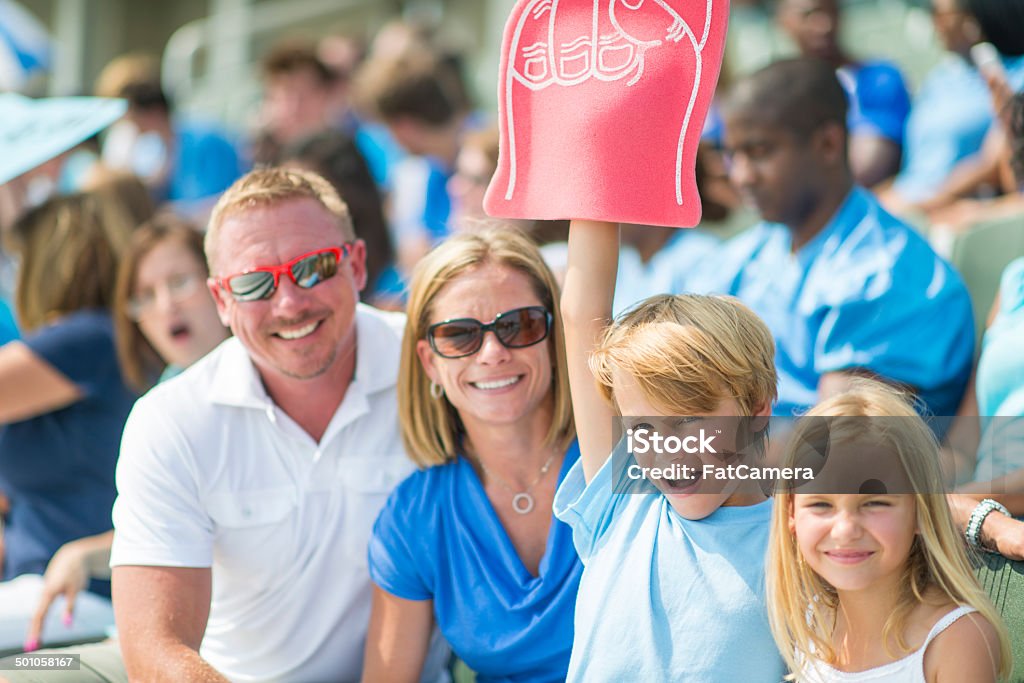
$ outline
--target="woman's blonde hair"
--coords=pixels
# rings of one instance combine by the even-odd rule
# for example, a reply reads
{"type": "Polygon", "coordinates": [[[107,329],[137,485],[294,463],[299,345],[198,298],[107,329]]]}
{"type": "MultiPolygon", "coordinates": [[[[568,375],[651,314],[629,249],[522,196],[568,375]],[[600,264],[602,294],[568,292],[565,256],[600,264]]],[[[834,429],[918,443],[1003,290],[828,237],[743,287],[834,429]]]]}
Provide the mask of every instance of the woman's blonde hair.
{"type": "Polygon", "coordinates": [[[455,458],[463,430],[457,411],[444,397],[433,399],[430,394],[430,382],[417,355],[417,342],[425,339],[428,326],[433,322],[433,304],[446,285],[464,273],[491,264],[506,267],[522,273],[527,277],[541,303],[554,316],[548,341],[554,366],[552,374],[553,412],[550,427],[545,437],[545,444],[565,449],[575,436],[569,389],[563,332],[558,302],[558,286],[535,244],[516,230],[490,228],[477,233],[460,234],[445,241],[420,261],[412,276],[407,312],[407,321],[402,347],[398,392],[402,436],[409,456],[422,467],[444,464],[455,458]]]}
{"type": "Polygon", "coordinates": [[[167,364],[142,333],[138,323],[129,316],[129,303],[133,296],[140,265],[144,258],[158,246],[170,240],[181,244],[195,259],[205,277],[208,273],[203,247],[203,237],[192,225],[168,212],[158,214],[135,231],[121,261],[115,288],[114,325],[118,356],[122,374],[127,384],[141,394],[152,387],[167,364]]]}
{"type": "Polygon", "coordinates": [[[590,359],[590,365],[604,396],[614,404],[613,371],[622,371],[634,378],[647,400],[666,415],[688,415],[712,413],[723,399],[733,398],[747,416],[774,402],[777,392],[773,337],[764,322],[736,298],[721,296],[680,295],[659,295],[644,300],[622,315],[610,326],[590,359]]]}
{"type": "MultiPolygon", "coordinates": [[[[1011,655],[1007,631],[1000,617],[974,575],[961,534],[957,530],[945,497],[936,438],[908,401],[908,397],[889,386],[873,380],[857,378],[850,390],[816,405],[792,430],[784,458],[784,466],[792,466],[798,461],[798,444],[808,442],[823,422],[812,418],[832,416],[828,423],[829,452],[862,452],[866,445],[895,459],[913,490],[916,512],[917,533],[899,584],[902,591],[882,633],[886,648],[893,638],[902,653],[889,653],[895,657],[910,651],[903,636],[908,616],[916,605],[927,600],[926,592],[935,591],[959,605],[972,607],[994,626],[999,638],[1000,678],[1006,677],[1011,669],[1011,655]]],[[[837,591],[810,568],[801,556],[789,524],[794,502],[794,491],[782,489],[775,496],[767,568],[768,613],[773,635],[795,679],[800,677],[801,667],[812,658],[833,664],[836,656],[831,639],[839,603],[837,591]]]]}
{"type": "Polygon", "coordinates": [[[128,241],[131,228],[118,217],[122,209],[110,200],[88,194],[79,194],[54,198],[31,210],[17,221],[10,236],[13,248],[21,257],[15,300],[19,323],[23,331],[32,331],[57,318],[84,309],[110,310],[113,304],[116,275],[119,261],[128,241]]]}

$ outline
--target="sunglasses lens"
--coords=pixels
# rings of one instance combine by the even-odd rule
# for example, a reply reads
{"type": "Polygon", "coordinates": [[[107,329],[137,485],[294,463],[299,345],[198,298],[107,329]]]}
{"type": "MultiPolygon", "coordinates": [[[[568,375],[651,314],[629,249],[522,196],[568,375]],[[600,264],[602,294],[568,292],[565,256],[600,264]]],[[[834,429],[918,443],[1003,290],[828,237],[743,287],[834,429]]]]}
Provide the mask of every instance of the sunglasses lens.
{"type": "Polygon", "coordinates": [[[231,277],[228,281],[228,285],[234,298],[239,301],[254,301],[270,297],[274,291],[274,277],[272,273],[258,271],[231,277]]]}
{"type": "Polygon", "coordinates": [[[543,340],[548,335],[548,316],[546,310],[538,308],[523,308],[503,314],[496,324],[495,332],[503,344],[510,348],[520,348],[535,344],[543,340]]]}
{"type": "Polygon", "coordinates": [[[320,252],[303,259],[294,264],[291,269],[292,274],[297,285],[303,288],[310,288],[329,278],[333,277],[337,272],[338,266],[338,260],[333,252],[320,252]]]}
{"type": "Polygon", "coordinates": [[[478,350],[481,344],[482,334],[481,324],[468,321],[456,321],[437,326],[432,329],[431,334],[436,351],[442,356],[451,357],[458,357],[471,354],[478,350]]]}

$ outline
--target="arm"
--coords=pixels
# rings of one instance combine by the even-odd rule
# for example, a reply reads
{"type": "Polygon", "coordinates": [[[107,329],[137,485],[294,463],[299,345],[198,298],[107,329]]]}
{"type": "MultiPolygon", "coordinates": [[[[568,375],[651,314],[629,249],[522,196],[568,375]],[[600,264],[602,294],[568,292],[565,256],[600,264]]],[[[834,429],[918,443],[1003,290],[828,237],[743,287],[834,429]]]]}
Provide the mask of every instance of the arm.
{"type": "Polygon", "coordinates": [[[585,479],[589,482],[602,467],[613,447],[612,420],[615,413],[599,392],[588,363],[591,354],[610,321],[618,261],[619,231],[617,224],[575,220],[571,222],[568,243],[568,260],[561,302],[571,394],[585,479]]]}
{"type": "Polygon", "coordinates": [[[131,680],[204,683],[228,683],[226,679],[199,656],[198,651],[207,625],[211,595],[212,573],[209,568],[118,566],[112,572],[112,593],[121,649],[127,674],[131,680]]]}
{"type": "Polygon", "coordinates": [[[899,170],[901,155],[901,148],[896,142],[877,134],[862,133],[851,136],[849,154],[851,169],[858,184],[868,188],[872,188],[895,175],[899,170]]]}
{"type": "Polygon", "coordinates": [[[61,594],[66,598],[64,620],[70,624],[74,612],[75,602],[78,593],[86,588],[91,577],[104,578],[110,575],[109,566],[110,550],[113,538],[113,530],[97,535],[74,540],[62,545],[48,563],[44,576],[44,585],[38,606],[29,624],[25,642],[37,646],[28,649],[36,649],[41,638],[45,618],[54,600],[61,594]]]}
{"type": "Polygon", "coordinates": [[[433,600],[408,600],[392,595],[374,584],[372,598],[372,609],[366,643],[363,676],[364,683],[400,683],[405,682],[416,683],[420,678],[429,647],[433,624],[433,600]]]}
{"type": "Polygon", "coordinates": [[[74,403],[82,397],[82,391],[60,372],[33,352],[30,348],[21,342],[13,341],[0,347],[0,424],[19,421],[50,412],[74,403]]]}

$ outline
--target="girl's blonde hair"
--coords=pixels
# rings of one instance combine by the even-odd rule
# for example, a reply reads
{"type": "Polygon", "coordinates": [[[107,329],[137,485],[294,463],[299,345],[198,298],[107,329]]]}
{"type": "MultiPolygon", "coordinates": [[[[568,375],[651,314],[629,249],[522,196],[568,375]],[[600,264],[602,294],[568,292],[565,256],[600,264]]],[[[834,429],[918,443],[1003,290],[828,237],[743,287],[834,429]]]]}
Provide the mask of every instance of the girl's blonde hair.
{"type": "MultiPolygon", "coordinates": [[[[1011,669],[1011,655],[1007,631],[1000,616],[975,578],[962,536],[956,528],[945,496],[935,436],[900,391],[876,381],[858,378],[849,391],[822,402],[806,414],[809,418],[832,416],[828,424],[830,451],[858,452],[850,446],[872,446],[897,459],[912,488],[916,508],[917,532],[899,584],[902,589],[895,608],[887,619],[882,635],[887,648],[893,638],[903,654],[910,652],[903,635],[910,612],[919,603],[924,602],[929,589],[936,590],[958,605],[972,607],[995,628],[999,638],[1000,678],[1006,677],[1011,669]]],[[[836,655],[831,639],[839,603],[837,592],[804,562],[788,523],[794,505],[793,492],[782,488],[775,496],[767,568],[768,613],[773,635],[795,679],[800,677],[801,669],[812,658],[834,664],[836,655]]],[[[821,420],[799,420],[787,444],[784,466],[793,466],[797,460],[800,443],[813,440],[812,431],[820,427],[821,420]]]]}
{"type": "Polygon", "coordinates": [[[774,402],[777,393],[773,338],[765,323],[737,299],[723,296],[677,295],[659,295],[644,300],[622,315],[610,326],[590,359],[590,366],[603,395],[614,405],[613,373],[616,369],[633,377],[650,403],[668,415],[711,414],[723,399],[734,398],[745,415],[752,415],[759,409],[774,402]]]}
{"type": "Polygon", "coordinates": [[[421,468],[443,464],[455,458],[463,430],[457,411],[444,397],[437,399],[430,397],[430,381],[421,365],[416,349],[418,341],[425,339],[428,326],[433,322],[433,303],[447,284],[464,273],[489,264],[502,266],[524,273],[541,303],[554,316],[548,342],[553,363],[552,386],[554,410],[544,444],[565,449],[575,436],[568,380],[563,331],[558,301],[558,285],[535,244],[517,230],[489,228],[480,232],[459,234],[442,243],[421,260],[413,273],[407,309],[407,323],[403,339],[398,389],[400,422],[407,453],[421,468]]]}

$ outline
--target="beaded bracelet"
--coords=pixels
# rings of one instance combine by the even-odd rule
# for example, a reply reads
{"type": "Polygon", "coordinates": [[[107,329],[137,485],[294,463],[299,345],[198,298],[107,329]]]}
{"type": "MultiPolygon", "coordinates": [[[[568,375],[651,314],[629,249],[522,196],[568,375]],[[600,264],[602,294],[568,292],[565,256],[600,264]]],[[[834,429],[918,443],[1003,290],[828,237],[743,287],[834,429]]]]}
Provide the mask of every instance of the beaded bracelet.
{"type": "Polygon", "coordinates": [[[1011,516],[1007,508],[996,501],[988,498],[983,500],[975,507],[970,516],[965,532],[965,537],[969,545],[975,548],[988,552],[997,552],[984,546],[981,542],[980,536],[982,526],[988,515],[994,511],[998,511],[1008,516],[1011,516]]]}

